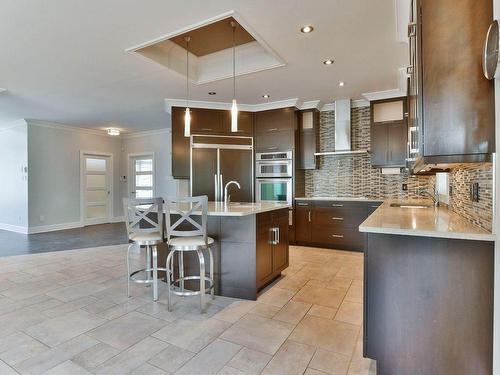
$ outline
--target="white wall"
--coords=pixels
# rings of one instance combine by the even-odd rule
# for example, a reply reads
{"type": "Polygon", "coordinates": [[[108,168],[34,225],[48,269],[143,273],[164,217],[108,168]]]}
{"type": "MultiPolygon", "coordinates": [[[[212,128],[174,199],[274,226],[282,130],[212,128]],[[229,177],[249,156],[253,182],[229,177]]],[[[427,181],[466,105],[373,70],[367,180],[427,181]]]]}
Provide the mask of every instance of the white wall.
{"type": "Polygon", "coordinates": [[[28,226],[28,186],[27,175],[24,171],[28,164],[27,127],[26,121],[22,120],[13,124],[12,127],[0,131],[0,228],[25,232],[28,226]]]}
{"type": "Polygon", "coordinates": [[[124,198],[128,195],[129,171],[129,156],[135,154],[145,154],[154,153],[155,165],[155,195],[165,197],[183,195],[187,195],[187,189],[188,185],[187,181],[177,180],[173,179],[171,168],[172,153],[171,140],[171,132],[169,128],[161,131],[157,131],[140,133],[125,137],[123,141],[122,175],[127,176],[127,182],[122,183],[122,190],[124,198]]]}
{"type": "Polygon", "coordinates": [[[121,139],[109,136],[78,131],[56,124],[50,124],[28,121],[28,147],[29,181],[28,193],[29,199],[29,223],[30,231],[46,226],[48,230],[53,229],[49,226],[76,227],[80,221],[80,151],[93,151],[113,154],[113,215],[118,218],[122,216],[122,196],[120,179],[121,171],[121,139]]]}

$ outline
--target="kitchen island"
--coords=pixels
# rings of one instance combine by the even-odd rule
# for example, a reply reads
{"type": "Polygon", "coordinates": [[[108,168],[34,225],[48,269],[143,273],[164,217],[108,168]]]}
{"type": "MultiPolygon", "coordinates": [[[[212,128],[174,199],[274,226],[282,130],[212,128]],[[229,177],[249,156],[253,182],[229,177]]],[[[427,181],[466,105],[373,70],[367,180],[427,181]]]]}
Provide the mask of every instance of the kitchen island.
{"type": "Polygon", "coordinates": [[[471,223],[461,216],[445,208],[434,207],[432,202],[419,200],[412,202],[386,201],[359,226],[360,232],[367,233],[364,262],[364,356],[377,360],[377,374],[492,374],[493,291],[494,235],[471,223]]]}
{"type": "MultiPolygon", "coordinates": [[[[259,291],[268,284],[281,275],[281,271],[288,267],[289,261],[288,235],[289,215],[289,204],[265,202],[259,203],[242,203],[234,202],[227,205],[221,202],[208,202],[208,235],[216,241],[211,247],[214,255],[215,287],[215,294],[224,296],[255,300],[259,291]]],[[[199,274],[198,261],[194,254],[186,253],[184,263],[186,274],[199,274]]],[[[180,205],[180,210],[187,211],[189,207],[180,205]]],[[[193,290],[198,287],[193,284],[193,290]]],[[[186,282],[187,288],[191,286],[186,282]]]]}

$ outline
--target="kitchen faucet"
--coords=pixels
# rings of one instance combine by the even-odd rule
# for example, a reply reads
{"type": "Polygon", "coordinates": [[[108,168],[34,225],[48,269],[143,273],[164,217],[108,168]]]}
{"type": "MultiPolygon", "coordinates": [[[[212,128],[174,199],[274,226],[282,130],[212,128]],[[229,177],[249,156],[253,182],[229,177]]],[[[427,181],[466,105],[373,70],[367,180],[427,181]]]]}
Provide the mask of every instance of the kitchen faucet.
{"type": "Polygon", "coordinates": [[[439,205],[438,196],[436,193],[433,193],[426,189],[418,189],[417,192],[418,195],[425,195],[431,198],[435,207],[436,207],[439,205]]]}
{"type": "Polygon", "coordinates": [[[237,181],[230,181],[225,185],[224,190],[224,200],[225,204],[229,204],[230,202],[230,195],[228,195],[228,187],[233,184],[234,184],[239,188],[237,189],[241,189],[240,183],[237,181]]]}

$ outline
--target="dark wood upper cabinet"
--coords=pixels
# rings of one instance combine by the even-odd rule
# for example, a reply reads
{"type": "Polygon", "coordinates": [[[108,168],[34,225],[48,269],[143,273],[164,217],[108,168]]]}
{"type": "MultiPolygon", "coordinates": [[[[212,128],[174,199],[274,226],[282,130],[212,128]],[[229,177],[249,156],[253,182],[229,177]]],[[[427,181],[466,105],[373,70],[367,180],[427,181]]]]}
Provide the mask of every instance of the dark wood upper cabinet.
{"type": "Polygon", "coordinates": [[[419,134],[419,156],[415,164],[418,169],[423,165],[483,161],[489,161],[494,150],[494,82],[486,79],[482,72],[482,53],[485,36],[493,17],[493,2],[489,0],[412,0],[413,7],[411,14],[415,26],[410,28],[412,35],[410,39],[411,83],[410,93],[419,100],[414,100],[415,105],[410,111],[410,126],[417,126],[419,134]]]}
{"type": "Polygon", "coordinates": [[[398,98],[371,102],[371,161],[373,166],[378,167],[406,167],[407,145],[408,130],[406,117],[407,115],[407,97],[398,98]]]}
{"type": "MultiPolygon", "coordinates": [[[[239,136],[253,136],[254,120],[254,113],[250,112],[240,111],[238,117],[238,132],[231,132],[231,115],[229,110],[221,110],[197,108],[191,108],[191,134],[196,135],[216,135],[239,136]]],[[[190,176],[189,165],[190,138],[184,136],[184,119],[185,107],[172,107],[172,174],[174,178],[181,179],[189,179],[190,176]]]]}
{"type": "Polygon", "coordinates": [[[300,111],[299,122],[299,145],[297,155],[297,169],[307,170],[310,169],[316,169],[316,158],[315,153],[318,152],[319,144],[319,111],[315,109],[300,111]]]}
{"type": "Polygon", "coordinates": [[[184,136],[184,108],[177,107],[173,107],[171,115],[172,131],[172,174],[175,179],[189,179],[190,173],[190,157],[189,153],[190,147],[190,138],[184,136]]]}
{"type": "Polygon", "coordinates": [[[287,108],[264,111],[255,113],[255,147],[256,151],[261,152],[287,151],[295,149],[295,134],[297,127],[298,119],[298,115],[295,108],[287,108]]]}

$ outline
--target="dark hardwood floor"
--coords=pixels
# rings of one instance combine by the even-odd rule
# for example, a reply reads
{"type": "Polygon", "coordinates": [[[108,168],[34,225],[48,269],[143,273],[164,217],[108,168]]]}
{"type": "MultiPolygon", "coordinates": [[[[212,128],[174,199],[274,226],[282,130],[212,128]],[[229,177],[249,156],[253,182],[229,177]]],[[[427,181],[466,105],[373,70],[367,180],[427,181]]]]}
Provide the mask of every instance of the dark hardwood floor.
{"type": "Polygon", "coordinates": [[[113,223],[111,224],[105,224],[88,226],[80,228],[29,235],[0,230],[0,257],[5,256],[39,253],[65,250],[86,248],[102,246],[124,244],[128,243],[125,223],[113,223]]]}

